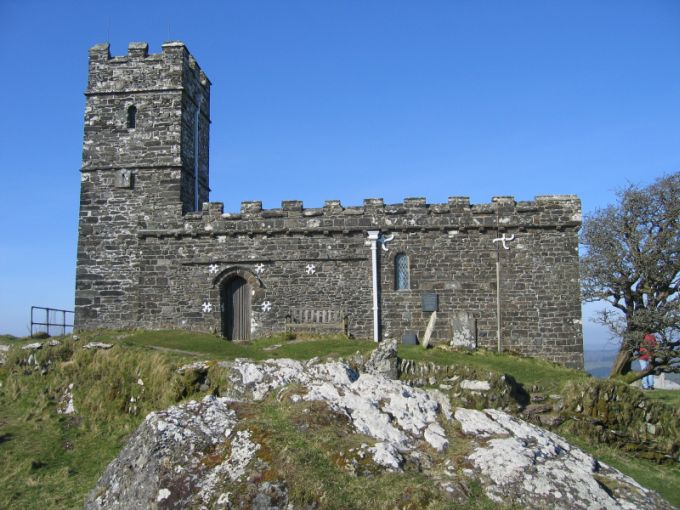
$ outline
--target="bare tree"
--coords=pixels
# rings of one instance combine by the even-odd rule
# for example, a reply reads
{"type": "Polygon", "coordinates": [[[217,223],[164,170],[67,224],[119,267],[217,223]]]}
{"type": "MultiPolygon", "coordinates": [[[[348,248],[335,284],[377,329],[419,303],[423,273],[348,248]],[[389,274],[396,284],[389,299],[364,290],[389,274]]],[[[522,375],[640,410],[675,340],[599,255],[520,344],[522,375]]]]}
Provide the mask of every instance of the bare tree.
{"type": "Polygon", "coordinates": [[[585,301],[605,300],[610,306],[599,312],[596,320],[610,329],[622,342],[610,376],[627,374],[645,333],[655,333],[659,342],[649,369],[633,376],[632,380],[651,372],[680,371],[680,301],[679,297],[680,265],[680,171],[660,178],[647,187],[629,186],[617,193],[618,203],[596,211],[585,218],[581,232],[581,243],[586,251],[581,260],[582,296],[585,301]]]}

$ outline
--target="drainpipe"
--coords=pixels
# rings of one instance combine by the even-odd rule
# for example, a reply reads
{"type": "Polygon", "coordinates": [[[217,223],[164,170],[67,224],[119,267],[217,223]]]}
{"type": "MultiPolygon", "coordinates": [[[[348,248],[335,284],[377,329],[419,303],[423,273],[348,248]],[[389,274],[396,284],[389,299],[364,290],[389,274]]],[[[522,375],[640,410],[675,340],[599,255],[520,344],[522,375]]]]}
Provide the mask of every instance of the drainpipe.
{"type": "Polygon", "coordinates": [[[194,125],[194,201],[195,211],[199,211],[199,174],[198,176],[199,168],[199,128],[200,112],[203,100],[202,94],[199,98],[195,114],[194,125]]]}
{"type": "Polygon", "coordinates": [[[380,230],[372,230],[367,232],[372,254],[372,287],[373,309],[373,319],[374,331],[373,338],[375,342],[379,342],[379,324],[378,301],[378,274],[377,245],[380,234],[380,230]]]}
{"type": "Polygon", "coordinates": [[[499,353],[502,353],[501,325],[501,283],[500,278],[501,274],[500,257],[500,245],[506,250],[510,250],[506,243],[516,240],[514,234],[507,238],[504,232],[503,235],[491,241],[496,245],[496,296],[497,326],[497,348],[499,353]],[[500,243],[499,245],[495,243],[500,243]]]}

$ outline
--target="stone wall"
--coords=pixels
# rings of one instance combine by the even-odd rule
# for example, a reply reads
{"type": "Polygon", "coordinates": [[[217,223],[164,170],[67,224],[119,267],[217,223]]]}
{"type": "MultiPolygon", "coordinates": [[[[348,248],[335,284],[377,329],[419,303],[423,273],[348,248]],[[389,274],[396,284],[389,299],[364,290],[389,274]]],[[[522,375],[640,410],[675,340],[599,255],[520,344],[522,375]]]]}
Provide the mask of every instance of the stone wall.
{"type": "Polygon", "coordinates": [[[208,181],[209,82],[181,42],[165,44],[161,55],[149,55],[144,44],[132,43],[127,57],[110,57],[107,45],[93,47],[90,53],[90,75],[86,108],[76,306],[76,328],[117,327],[182,328],[220,333],[224,319],[221,309],[225,283],[235,276],[243,278],[252,290],[250,316],[253,337],[285,330],[296,309],[343,314],[351,336],[371,338],[373,325],[371,249],[366,237],[369,230],[381,230],[387,241],[378,248],[381,337],[399,338],[409,330],[422,339],[432,314],[421,307],[424,293],[435,294],[439,303],[432,333],[432,343],[459,341],[472,347],[496,348],[496,259],[501,260],[502,348],[583,367],[578,276],[577,232],[581,222],[580,201],[575,196],[539,196],[533,201],[517,202],[511,197],[495,197],[490,204],[472,205],[467,197],[451,197],[446,204],[427,204],[424,198],[409,198],[398,204],[385,205],[382,199],[367,199],[360,207],[344,207],[335,199],[318,208],[304,208],[301,201],[283,201],[281,208],[263,210],[260,202],[243,202],[240,213],[224,213],[222,203],[207,203],[208,181]],[[409,257],[410,288],[396,290],[394,260],[398,253],[409,257]],[[131,130],[125,126],[125,110],[131,100],[138,106],[138,126],[131,130]],[[195,167],[198,171],[199,210],[194,206],[195,167]],[[514,236],[506,251],[493,239],[514,236]],[[194,164],[196,139],[198,143],[198,165],[194,164]],[[198,137],[195,129],[199,104],[198,137]]]}
{"type": "Polygon", "coordinates": [[[282,330],[293,308],[306,307],[321,310],[343,310],[348,313],[350,333],[357,337],[372,337],[371,251],[367,243],[367,230],[378,229],[394,237],[380,253],[381,324],[383,337],[401,337],[405,330],[415,331],[421,339],[431,314],[420,309],[423,292],[437,293],[439,303],[437,319],[433,333],[434,342],[449,342],[454,334],[454,320],[458,312],[467,312],[476,322],[476,344],[489,348],[496,347],[496,248],[497,228],[516,239],[508,244],[509,250],[500,249],[503,348],[527,354],[537,354],[575,367],[582,364],[580,309],[578,297],[577,229],[580,215],[578,199],[570,196],[545,196],[528,203],[504,198],[480,207],[454,196],[447,204],[426,204],[422,199],[407,199],[403,204],[385,205],[378,199],[365,200],[364,206],[343,208],[337,201],[328,201],[323,208],[306,209],[297,201],[284,202],[280,209],[261,210],[260,203],[245,202],[239,214],[224,214],[220,203],[205,204],[203,211],[179,217],[174,225],[139,230],[141,254],[140,319],[147,328],[178,326],[220,332],[220,282],[235,271],[252,275],[254,291],[252,303],[253,335],[263,335],[282,330]],[[410,290],[395,290],[394,256],[399,252],[408,255],[410,263],[410,290]],[[203,312],[203,303],[211,304],[210,311],[203,312]]]}

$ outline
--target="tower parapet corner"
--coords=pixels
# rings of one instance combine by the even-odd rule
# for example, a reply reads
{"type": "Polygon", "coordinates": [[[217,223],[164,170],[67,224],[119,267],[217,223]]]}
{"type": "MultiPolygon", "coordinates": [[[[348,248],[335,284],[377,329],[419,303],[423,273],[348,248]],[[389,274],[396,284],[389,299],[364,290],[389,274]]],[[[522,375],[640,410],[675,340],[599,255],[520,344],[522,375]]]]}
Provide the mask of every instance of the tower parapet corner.
{"type": "Polygon", "coordinates": [[[106,43],[99,43],[92,46],[89,50],[89,57],[91,61],[106,61],[111,59],[110,49],[110,45],[107,41],[106,43]]]}
{"type": "Polygon", "coordinates": [[[573,221],[580,223],[581,221],[581,199],[576,195],[540,195],[535,197],[535,202],[538,207],[549,209],[558,209],[571,212],[573,221]]]}
{"type": "Polygon", "coordinates": [[[167,53],[179,51],[183,49],[188,51],[184,42],[177,40],[170,41],[166,41],[161,45],[163,52],[167,53]]]}

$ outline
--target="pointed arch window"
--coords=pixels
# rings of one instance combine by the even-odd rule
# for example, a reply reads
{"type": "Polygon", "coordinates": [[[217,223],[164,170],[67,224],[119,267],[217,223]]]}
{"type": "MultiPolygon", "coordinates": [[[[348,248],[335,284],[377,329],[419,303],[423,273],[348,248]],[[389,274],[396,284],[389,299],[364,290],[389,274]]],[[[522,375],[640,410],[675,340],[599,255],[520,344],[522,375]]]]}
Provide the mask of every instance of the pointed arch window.
{"type": "Polygon", "coordinates": [[[136,106],[132,105],[128,107],[127,112],[127,129],[131,129],[136,127],[136,120],[137,110],[136,106]]]}
{"type": "Polygon", "coordinates": [[[398,253],[395,258],[395,290],[405,290],[410,288],[410,280],[409,259],[407,255],[403,253],[398,253]]]}

